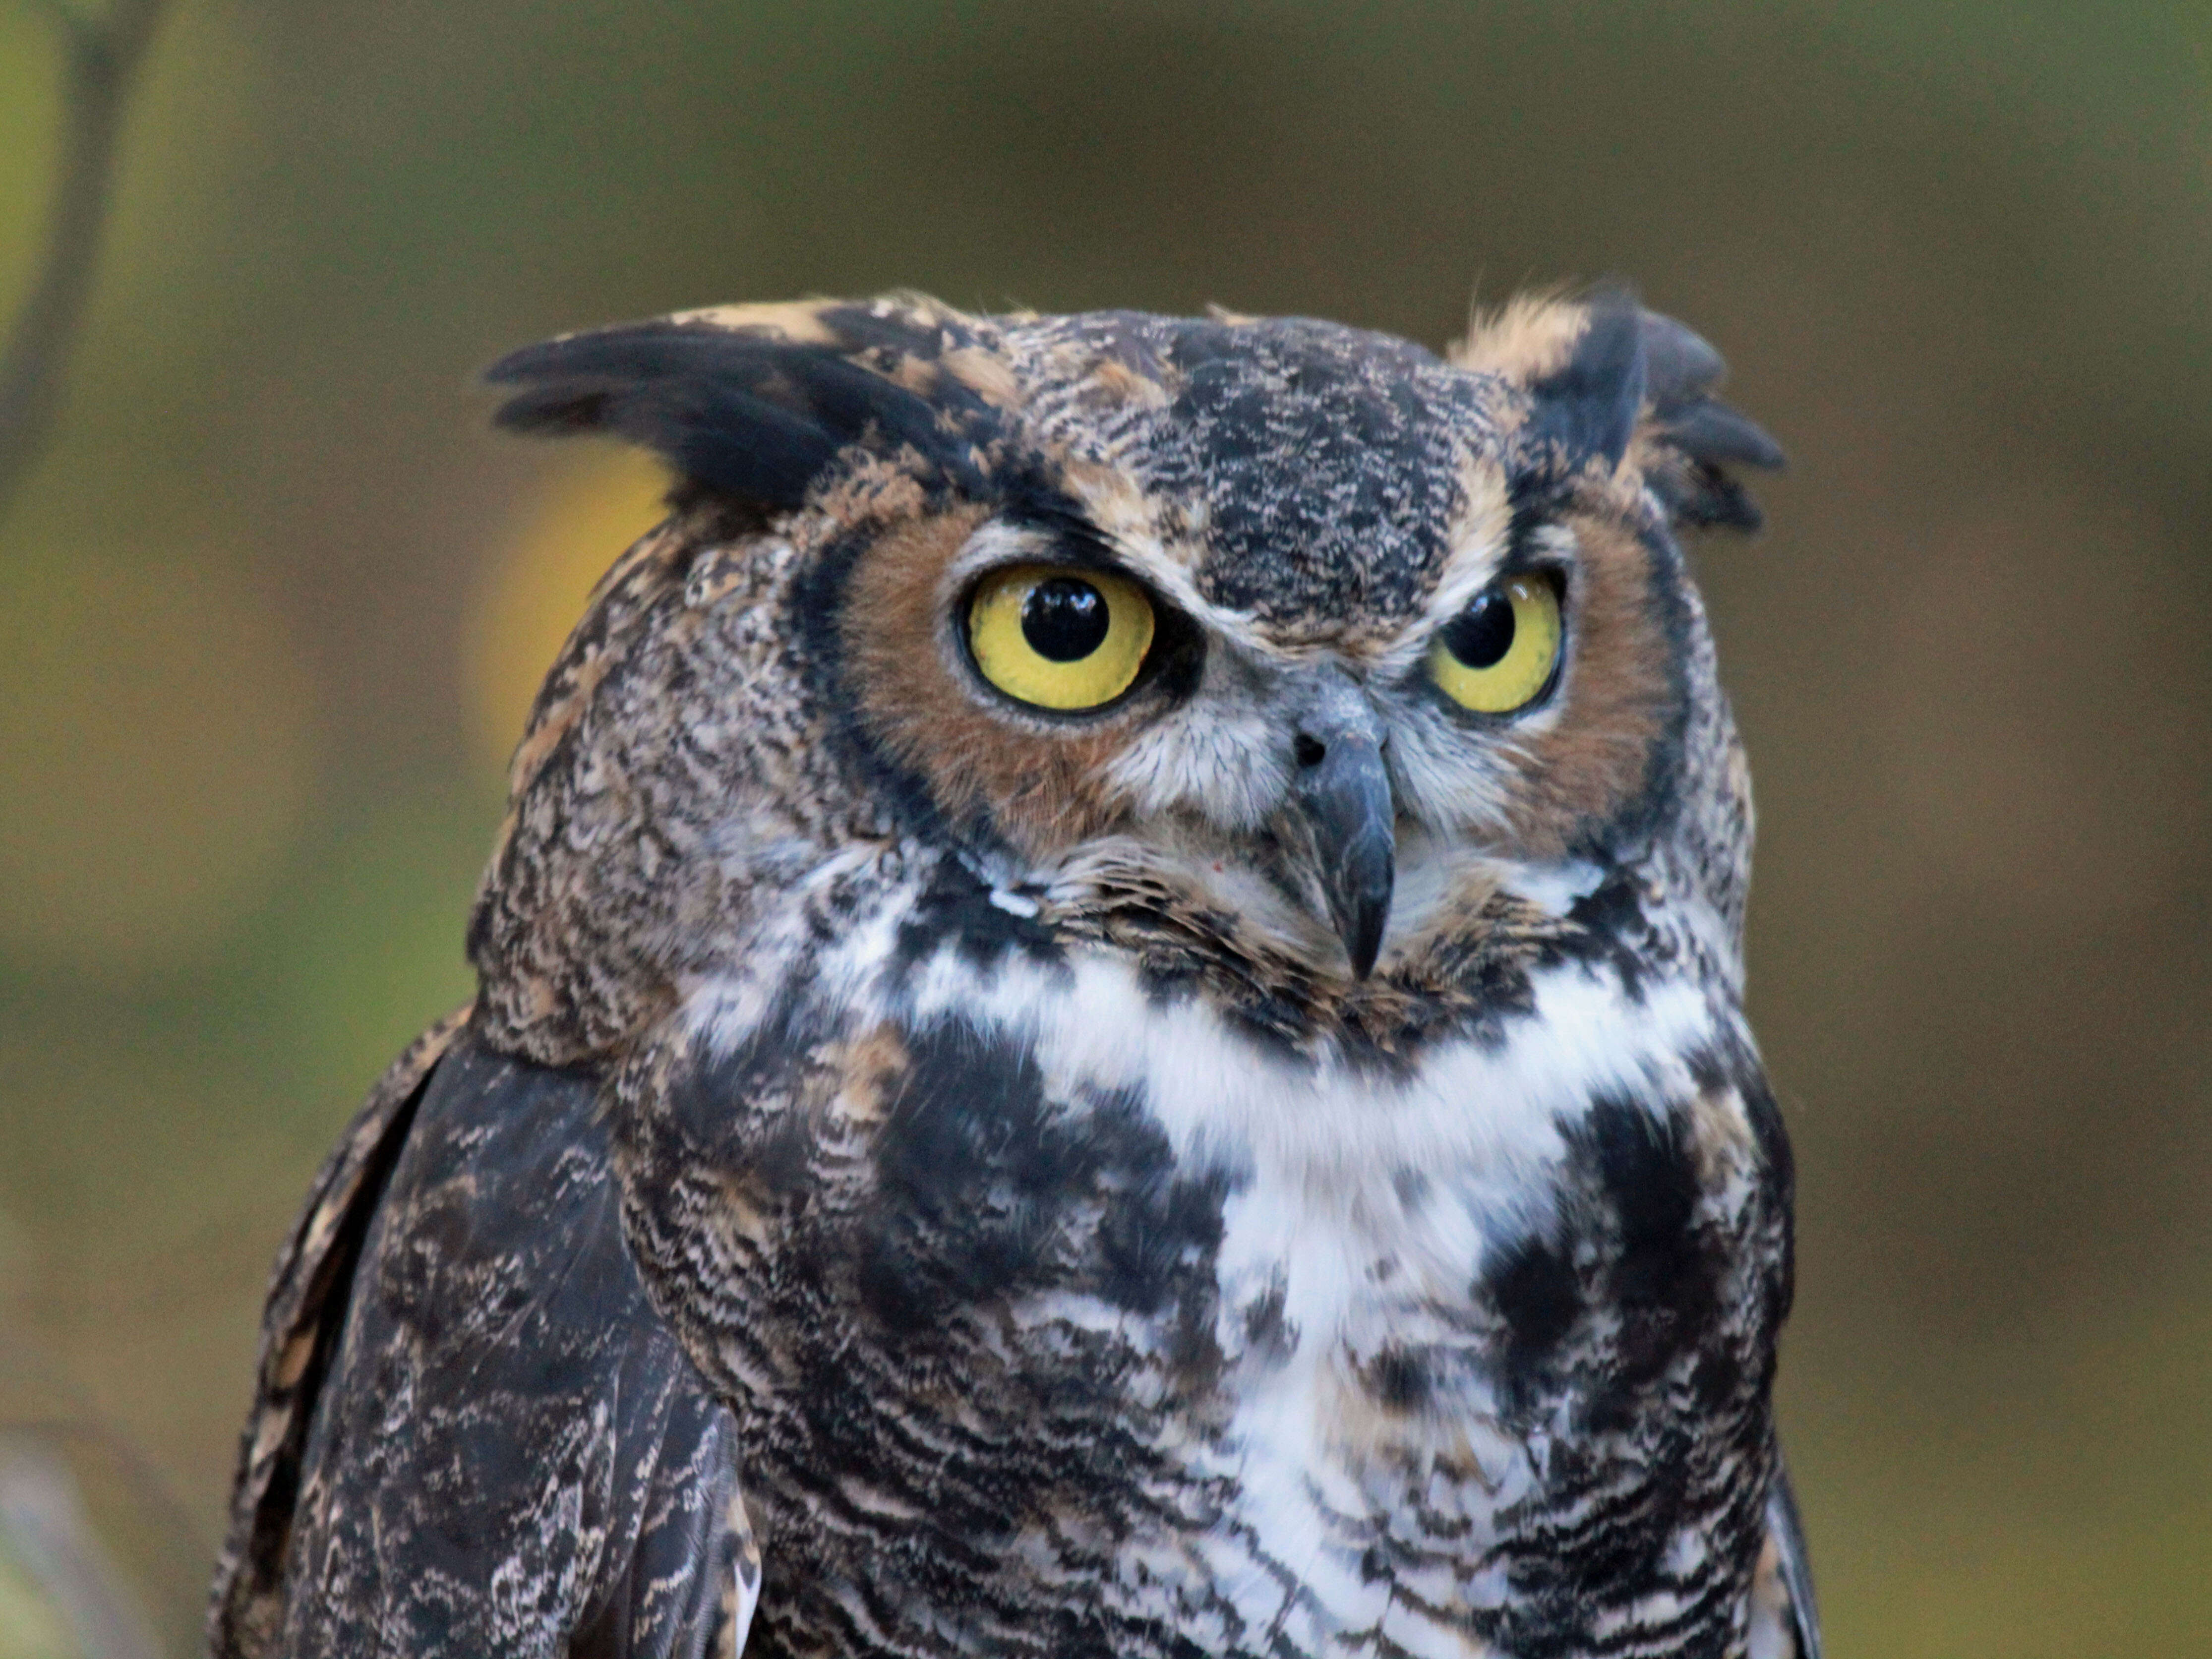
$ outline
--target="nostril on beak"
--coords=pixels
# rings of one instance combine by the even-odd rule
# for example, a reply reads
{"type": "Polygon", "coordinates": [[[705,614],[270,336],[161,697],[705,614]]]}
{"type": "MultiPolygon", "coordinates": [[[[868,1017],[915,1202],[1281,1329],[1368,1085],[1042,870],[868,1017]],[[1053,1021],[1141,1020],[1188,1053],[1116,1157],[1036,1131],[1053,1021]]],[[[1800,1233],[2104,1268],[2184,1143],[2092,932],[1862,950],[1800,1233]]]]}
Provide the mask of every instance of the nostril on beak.
{"type": "Polygon", "coordinates": [[[1293,757],[1301,769],[1310,769],[1320,764],[1328,752],[1323,743],[1304,733],[1298,733],[1295,738],[1293,747],[1293,757]]]}

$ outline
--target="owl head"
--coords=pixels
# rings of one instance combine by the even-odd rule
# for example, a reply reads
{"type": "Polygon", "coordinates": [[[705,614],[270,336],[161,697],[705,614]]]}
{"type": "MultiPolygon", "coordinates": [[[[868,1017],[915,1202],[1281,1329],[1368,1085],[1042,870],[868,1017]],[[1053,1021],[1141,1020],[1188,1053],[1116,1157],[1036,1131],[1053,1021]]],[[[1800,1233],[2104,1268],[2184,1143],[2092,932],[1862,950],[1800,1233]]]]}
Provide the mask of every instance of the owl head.
{"type": "Polygon", "coordinates": [[[1731,974],[1749,860],[1747,787],[1676,526],[1757,523],[1731,468],[1778,465],[1774,442],[1715,397],[1720,358],[1682,325],[1607,294],[1515,301],[1442,357],[1400,339],[1312,319],[963,314],[920,297],[714,309],[551,340],[495,365],[511,430],[611,435],[649,447],[675,474],[671,519],[615,567],[547,684],[515,763],[514,805],[471,932],[488,1005],[515,1047],[565,1059],[615,1042],[688,974],[741,954],[759,929],[799,926],[790,894],[823,894],[928,862],[932,902],[992,906],[1004,922],[1081,936],[1312,1021],[1382,1030],[1465,1005],[1498,951],[1554,949],[1576,929],[1650,928],[1655,907],[1689,919],[1682,935],[1731,974]]]}

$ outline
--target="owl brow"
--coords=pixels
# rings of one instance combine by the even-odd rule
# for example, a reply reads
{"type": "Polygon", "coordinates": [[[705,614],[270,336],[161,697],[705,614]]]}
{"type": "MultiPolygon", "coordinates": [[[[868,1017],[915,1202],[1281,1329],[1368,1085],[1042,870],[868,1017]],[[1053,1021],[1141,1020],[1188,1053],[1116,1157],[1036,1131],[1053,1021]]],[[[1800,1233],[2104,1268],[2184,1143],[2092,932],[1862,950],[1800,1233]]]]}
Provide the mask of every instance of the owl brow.
{"type": "Polygon", "coordinates": [[[994,544],[988,553],[975,545],[988,536],[1012,556],[1114,574],[1139,585],[1162,605],[1212,624],[1217,621],[1212,610],[1177,573],[1124,545],[1090,520],[1075,503],[1040,493],[1015,498],[979,530],[954,566],[955,575],[963,581],[999,560],[1001,548],[994,544]],[[1042,544],[1031,549],[1020,544],[1021,537],[1036,537],[1042,544]]]}
{"type": "Polygon", "coordinates": [[[1151,586],[1149,578],[1124,558],[1106,535],[1072,506],[1023,502],[1000,515],[997,521],[1018,532],[1028,532],[1046,539],[1056,556],[1054,562],[1127,576],[1151,586]]]}
{"type": "Polygon", "coordinates": [[[977,527],[944,570],[939,592],[947,602],[954,602],[988,571],[1011,564],[1042,564],[1118,575],[1151,591],[1154,586],[1146,574],[1120,557],[1100,537],[1071,535],[1064,523],[1041,523],[1025,518],[994,515],[977,527]]]}

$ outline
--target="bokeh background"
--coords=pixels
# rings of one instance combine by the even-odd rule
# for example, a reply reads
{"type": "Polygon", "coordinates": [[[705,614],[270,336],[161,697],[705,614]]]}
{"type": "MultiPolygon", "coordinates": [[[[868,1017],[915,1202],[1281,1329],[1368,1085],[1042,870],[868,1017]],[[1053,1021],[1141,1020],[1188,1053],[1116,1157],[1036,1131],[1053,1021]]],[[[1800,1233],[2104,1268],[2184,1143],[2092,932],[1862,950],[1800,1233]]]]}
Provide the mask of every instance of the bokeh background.
{"type": "MultiPolygon", "coordinates": [[[[1735,365],[1734,394],[1791,449],[1763,538],[1697,549],[1758,784],[1762,831],[1751,937],[1753,1011],[1801,1154],[1802,1275],[1781,1393],[1835,1655],[2018,1658],[2212,1652],[2212,984],[2207,969],[2212,716],[2212,9],[2136,0],[1424,4],[696,0],[178,0],[127,126],[112,230],[55,447],[0,533],[0,1425],[46,1425],[178,1651],[187,1646],[246,1391],[264,1268],[323,1151],[388,1056],[469,989],[459,935],[524,705],[595,574],[653,514],[651,471],[612,452],[495,441],[471,372],[506,348],[567,328],[714,301],[921,287],[968,307],[1202,307],[1321,314],[1443,343],[1477,293],[1617,274],[1711,337],[1735,365]]],[[[0,0],[0,305],[27,283],[54,166],[58,56],[35,6],[0,0]]],[[[60,1630],[0,1561],[0,1656],[67,1652],[60,1630]]]]}

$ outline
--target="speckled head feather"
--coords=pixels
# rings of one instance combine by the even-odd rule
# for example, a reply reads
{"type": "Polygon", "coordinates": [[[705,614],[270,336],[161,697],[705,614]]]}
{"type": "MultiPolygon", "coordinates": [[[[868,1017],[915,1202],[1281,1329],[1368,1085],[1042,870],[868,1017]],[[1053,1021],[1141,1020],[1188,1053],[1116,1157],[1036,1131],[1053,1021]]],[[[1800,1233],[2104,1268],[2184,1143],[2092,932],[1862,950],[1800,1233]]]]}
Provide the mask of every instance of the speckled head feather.
{"type": "Polygon", "coordinates": [[[1791,1296],[1790,1154],[1741,1006],[1749,787],[1679,528],[1757,521],[1735,472],[1779,463],[1773,441],[1717,398],[1720,359],[1688,330],[1613,294],[1514,301],[1448,353],[1316,319],[962,314],[920,297],[714,309],[550,341],[496,365],[507,427],[641,443],[676,470],[670,513],[603,580],[534,707],[468,939],[480,991],[469,1020],[373,1102],[280,1273],[216,1616],[219,1652],[337,1655],[404,1636],[410,1651],[814,1656],[820,1659],[1348,1659],[1348,1656],[1819,1659],[1803,1549],[1772,1431],[1775,1343],[1791,1296]]]}

